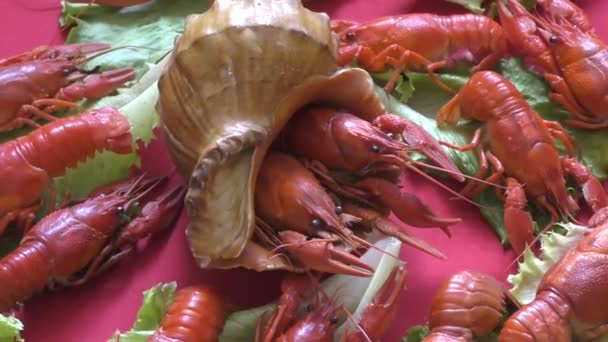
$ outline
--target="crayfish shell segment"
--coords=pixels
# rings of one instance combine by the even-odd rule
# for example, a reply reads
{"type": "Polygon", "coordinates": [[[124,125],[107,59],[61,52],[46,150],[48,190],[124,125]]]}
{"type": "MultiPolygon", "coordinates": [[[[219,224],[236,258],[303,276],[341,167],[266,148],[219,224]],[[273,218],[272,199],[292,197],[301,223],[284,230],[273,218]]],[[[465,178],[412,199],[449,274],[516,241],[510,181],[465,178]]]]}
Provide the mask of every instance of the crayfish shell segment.
{"type": "Polygon", "coordinates": [[[336,37],[331,33],[329,16],[304,9],[300,0],[218,0],[204,13],[187,17],[184,33],[177,39],[170,59],[159,81],[159,100],[157,107],[169,150],[178,169],[190,185],[185,202],[190,221],[186,231],[188,240],[195,259],[204,267],[212,258],[234,258],[240,255],[253,233],[255,219],[253,209],[253,187],[258,168],[265,152],[264,142],[276,128],[277,106],[295,86],[316,75],[330,75],[338,69],[336,37]]]}
{"type": "MultiPolygon", "coordinates": [[[[312,77],[293,89],[277,108],[274,125],[275,129],[271,131],[267,137],[257,148],[258,155],[255,161],[261,163],[268,148],[292,116],[300,109],[312,103],[321,103],[357,113],[362,117],[371,120],[385,112],[384,106],[375,93],[373,81],[367,72],[362,69],[354,68],[340,70],[329,76],[318,76],[312,77]]],[[[209,262],[203,267],[226,269],[240,267],[261,271],[282,269],[292,271],[304,271],[295,266],[287,258],[277,257],[276,253],[249,239],[245,244],[243,252],[234,258],[208,258],[209,262]]],[[[242,195],[242,190],[228,184],[225,189],[242,195]]],[[[256,189],[252,187],[249,195],[253,197],[253,191],[264,191],[264,189],[256,189]]],[[[254,208],[245,214],[255,218],[254,208]]],[[[213,212],[207,212],[207,217],[213,217],[213,212]]],[[[256,173],[251,184],[255,184],[256,173]]],[[[252,219],[250,229],[254,228],[252,219]]],[[[206,224],[211,224],[208,220],[206,224]]]]}

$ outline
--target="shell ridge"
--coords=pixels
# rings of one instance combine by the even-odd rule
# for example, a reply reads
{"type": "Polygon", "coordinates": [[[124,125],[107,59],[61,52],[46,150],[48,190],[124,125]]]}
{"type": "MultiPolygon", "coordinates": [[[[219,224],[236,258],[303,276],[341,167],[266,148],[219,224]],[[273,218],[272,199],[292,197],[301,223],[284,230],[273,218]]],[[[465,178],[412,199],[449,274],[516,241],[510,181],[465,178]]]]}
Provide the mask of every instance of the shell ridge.
{"type": "MultiPolygon", "coordinates": [[[[219,175],[220,168],[232,160],[239,159],[243,151],[256,147],[268,134],[266,130],[260,126],[252,123],[240,123],[235,125],[235,133],[218,139],[214,145],[202,153],[192,173],[186,198],[186,208],[191,218],[191,222],[186,229],[188,235],[191,239],[190,245],[194,255],[199,262],[207,257],[235,258],[244,250],[245,243],[253,232],[248,223],[250,221],[248,217],[241,218],[240,222],[225,221],[229,229],[223,225],[201,225],[200,222],[206,222],[205,215],[222,215],[221,212],[208,212],[207,208],[212,207],[213,199],[219,196],[230,195],[220,189],[216,188],[218,182],[213,179],[227,174],[231,171],[226,171],[219,175]],[[206,255],[199,255],[201,245],[205,246],[206,255]],[[223,236],[222,243],[217,242],[217,236],[223,236]],[[240,227],[233,226],[240,223],[240,227]]],[[[252,206],[252,199],[239,196],[240,203],[233,203],[237,206],[247,205],[252,206]]],[[[233,211],[228,208],[218,208],[231,216],[242,211],[233,211]]],[[[227,201],[218,201],[223,204],[227,201]]]]}

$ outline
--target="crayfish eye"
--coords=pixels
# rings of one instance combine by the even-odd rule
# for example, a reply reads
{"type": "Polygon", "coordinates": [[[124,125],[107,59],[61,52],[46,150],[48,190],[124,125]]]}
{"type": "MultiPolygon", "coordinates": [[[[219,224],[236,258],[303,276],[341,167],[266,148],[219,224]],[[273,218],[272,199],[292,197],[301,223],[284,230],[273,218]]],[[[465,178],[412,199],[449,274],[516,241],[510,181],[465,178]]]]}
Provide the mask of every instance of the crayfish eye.
{"type": "Polygon", "coordinates": [[[339,322],[339,318],[338,317],[334,315],[334,316],[331,317],[330,322],[333,326],[333,324],[337,324],[339,322]]]}
{"type": "Polygon", "coordinates": [[[557,43],[559,40],[559,39],[556,35],[552,35],[549,39],[549,42],[553,44],[557,43]]]}
{"type": "Polygon", "coordinates": [[[324,227],[325,226],[325,222],[321,220],[317,219],[313,219],[312,222],[312,226],[319,229],[324,227]]]}
{"type": "Polygon", "coordinates": [[[379,153],[381,150],[379,146],[375,145],[374,144],[371,148],[371,152],[375,153],[379,153]]]}
{"type": "Polygon", "coordinates": [[[356,40],[356,36],[354,32],[347,32],[345,36],[346,40],[350,42],[354,42],[356,40]]]}
{"type": "Polygon", "coordinates": [[[119,215],[124,213],[125,211],[124,207],[122,206],[118,206],[118,208],[117,206],[115,210],[116,214],[118,214],[119,215]]]}
{"type": "Polygon", "coordinates": [[[335,211],[335,212],[337,215],[341,215],[343,213],[343,209],[342,206],[336,206],[335,211]]]}
{"type": "Polygon", "coordinates": [[[309,312],[309,313],[314,311],[315,309],[315,305],[311,303],[312,304],[308,304],[306,307],[306,311],[309,312]]]}

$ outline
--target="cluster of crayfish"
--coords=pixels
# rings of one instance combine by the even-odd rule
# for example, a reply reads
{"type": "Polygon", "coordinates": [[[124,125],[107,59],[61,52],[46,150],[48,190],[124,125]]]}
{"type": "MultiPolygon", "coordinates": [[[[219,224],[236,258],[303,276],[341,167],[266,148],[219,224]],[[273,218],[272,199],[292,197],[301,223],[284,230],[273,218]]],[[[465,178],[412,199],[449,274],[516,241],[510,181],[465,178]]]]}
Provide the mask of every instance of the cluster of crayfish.
{"type": "MultiPolygon", "coordinates": [[[[386,90],[390,91],[403,70],[424,70],[445,92],[456,93],[435,75],[463,60],[475,64],[471,78],[439,112],[438,124],[453,124],[464,118],[482,122],[470,144],[461,147],[438,141],[419,126],[396,115],[384,114],[369,121],[356,114],[325,106],[308,106],[292,117],[265,158],[256,181],[265,192],[255,192],[256,222],[255,240],[262,245],[275,247],[290,256],[290,261],[307,270],[369,277],[374,270],[356,257],[358,247],[369,243],[357,233],[377,230],[440,258],[443,254],[387,219],[390,212],[406,224],[418,227],[438,227],[446,231],[461,219],[440,217],[413,194],[403,193],[399,186],[400,175],[409,169],[438,183],[417,167],[443,170],[460,182],[472,178],[459,195],[469,199],[488,187],[504,181],[505,225],[511,245],[518,254],[534,242],[533,220],[526,210],[528,198],[551,215],[551,221],[570,220],[580,207],[566,189],[566,176],[572,177],[582,187],[585,200],[598,215],[608,203],[602,184],[575,157],[576,144],[559,123],[542,120],[508,79],[491,70],[506,54],[509,41],[541,66],[551,87],[550,98],[565,107],[576,117],[567,124],[584,130],[608,127],[603,76],[608,66],[603,58],[606,48],[581,10],[566,0],[539,2],[534,16],[515,0],[496,1],[501,24],[483,15],[452,15],[413,14],[385,17],[363,23],[334,20],[331,27],[339,37],[339,59],[343,66],[353,62],[372,73],[395,68],[386,90]],[[472,177],[463,175],[443,149],[476,150],[481,170],[472,177]],[[421,152],[436,165],[413,160],[409,152],[421,152]],[[566,148],[568,156],[559,155],[555,140],[559,139],[566,148]]],[[[98,74],[78,68],[91,59],[83,54],[108,49],[104,44],[44,48],[0,61],[0,80],[3,84],[0,131],[8,131],[27,124],[37,129],[0,147],[4,178],[12,180],[0,189],[0,231],[15,223],[26,231],[19,247],[0,261],[0,275],[4,280],[0,296],[0,309],[8,309],[49,284],[78,285],[120,259],[139,238],[169,226],[177,215],[185,191],[179,186],[152,197],[163,180],[138,177],[96,190],[86,200],[64,204],[36,223],[35,212],[39,209],[44,190],[69,167],[101,150],[130,154],[133,143],[126,118],[110,106],[59,120],[51,114],[66,108],[83,109],[73,101],[103,97],[135,75],[130,67],[98,74]],[[127,215],[145,199],[141,217],[127,215]],[[68,140],[88,142],[69,148],[68,140]],[[40,120],[50,121],[40,128],[40,120]]],[[[507,340],[569,338],[571,318],[593,325],[608,317],[601,308],[580,312],[605,292],[587,269],[604,267],[601,261],[586,254],[602,252],[603,224],[578,247],[570,252],[546,275],[535,301],[523,307],[505,323],[500,339],[507,340]],[[528,324],[530,319],[540,323],[539,312],[546,313],[546,325],[528,324]]],[[[257,341],[332,340],[338,311],[334,302],[318,300],[300,320],[296,317],[299,301],[316,282],[305,274],[285,277],[278,308],[266,323],[259,323],[257,341]]],[[[449,292],[435,304],[429,340],[470,340],[487,332],[487,327],[477,328],[479,310],[471,308],[473,323],[444,321],[440,311],[452,308],[452,299],[468,295],[467,291],[480,289],[481,315],[493,329],[502,316],[503,290],[495,280],[473,273],[464,273],[450,280],[444,288],[449,292]]],[[[155,337],[158,341],[175,338],[172,333],[217,338],[229,309],[213,290],[205,287],[181,289],[155,337]]],[[[357,329],[343,337],[349,341],[381,339],[395,313],[397,299],[406,282],[405,269],[398,266],[363,315],[357,329]]],[[[590,338],[605,331],[600,328],[589,333],[590,338]]]]}
{"type": "Polygon", "coordinates": [[[255,193],[258,243],[280,247],[299,265],[319,271],[362,275],[369,269],[350,254],[363,241],[357,237],[356,231],[378,230],[436,256],[442,256],[426,243],[409,235],[386,219],[391,212],[404,223],[418,227],[438,227],[448,232],[448,227],[459,222],[458,218],[438,217],[415,196],[399,190],[399,176],[407,169],[423,174],[416,166],[443,170],[462,183],[465,178],[444,151],[443,146],[461,151],[476,150],[480,168],[458,195],[469,200],[490,186],[495,186],[497,195],[505,201],[504,223],[510,244],[518,255],[536,242],[533,218],[526,209],[529,200],[550,215],[550,226],[560,220],[570,221],[580,209],[575,197],[567,192],[567,181],[569,177],[581,187],[584,199],[594,212],[608,204],[608,198],[602,185],[576,157],[577,145],[560,123],[543,119],[529,104],[511,81],[491,69],[508,53],[507,48],[509,41],[536,61],[546,72],[545,77],[552,86],[549,97],[572,111],[576,118],[568,121],[569,125],[581,129],[599,129],[606,126],[606,113],[602,112],[606,99],[600,91],[587,91],[607,88],[597,73],[608,68],[605,62],[596,56],[606,52],[606,46],[595,34],[582,10],[567,1],[540,1],[534,16],[515,0],[496,2],[501,24],[486,16],[469,14],[446,16],[427,14],[410,14],[380,18],[364,23],[336,20],[332,21],[332,29],[339,37],[339,59],[342,66],[354,62],[371,73],[394,69],[393,76],[384,89],[391,91],[399,75],[406,69],[428,72],[431,78],[446,91],[455,93],[436,76],[436,71],[450,68],[462,60],[475,64],[471,78],[439,112],[436,120],[439,125],[456,124],[463,118],[481,122],[469,145],[459,146],[436,140],[420,126],[394,114],[385,114],[371,119],[331,107],[315,105],[306,107],[292,117],[274,144],[259,173],[257,187],[266,191],[255,193]],[[413,151],[425,154],[436,166],[411,160],[409,153],[413,151]],[[568,155],[560,155],[556,141],[562,142],[568,155]]]}
{"type": "Polygon", "coordinates": [[[537,288],[534,300],[523,306],[510,296],[502,284],[489,275],[473,271],[462,271],[445,280],[438,292],[432,305],[429,326],[430,334],[423,339],[424,342],[441,341],[473,341],[478,337],[484,337],[499,329],[498,341],[550,341],[559,342],[596,340],[606,334],[606,322],[608,311],[604,303],[608,295],[608,288],[601,279],[603,272],[608,266],[606,255],[608,251],[608,208],[602,208],[590,219],[588,225],[590,231],[580,242],[565,253],[544,275],[537,288]],[[507,301],[515,307],[514,313],[508,316],[507,301]]]}
{"type": "Polygon", "coordinates": [[[68,286],[81,284],[116,262],[132,248],[139,239],[169,227],[177,217],[183,204],[185,187],[179,186],[163,190],[169,178],[137,176],[95,189],[87,198],[71,201],[67,195],[60,205],[56,205],[56,193],[53,178],[64,175],[68,169],[102,151],[126,154],[133,152],[134,141],[128,119],[112,106],[83,112],[77,101],[83,99],[94,100],[105,96],[135,76],[134,68],[125,68],[98,73],[80,69],[81,65],[95,57],[86,55],[96,51],[109,52],[108,44],[78,44],[62,46],[42,46],[31,51],[0,61],[0,104],[0,131],[7,132],[23,126],[34,128],[30,132],[0,145],[0,181],[0,234],[11,228],[23,233],[19,246],[0,260],[0,311],[9,310],[45,288],[59,285],[68,286]],[[37,220],[36,214],[43,208],[46,189],[51,189],[47,208],[48,214],[37,220]],[[66,109],[75,109],[79,113],[61,118],[55,116],[66,109]]]}
{"type": "MultiPolygon", "coordinates": [[[[420,127],[400,117],[388,113],[369,121],[354,113],[324,106],[308,106],[293,116],[274,144],[260,170],[257,187],[266,191],[256,193],[257,237],[259,243],[280,247],[303,267],[323,272],[365,275],[371,270],[350,253],[363,240],[357,238],[357,231],[375,229],[438,256],[432,247],[398,229],[386,218],[389,211],[406,224],[421,227],[439,227],[445,230],[459,219],[438,217],[413,195],[402,193],[397,184],[403,170],[418,171],[414,166],[433,167],[413,160],[405,153],[419,151],[458,181],[465,179],[444,152],[441,145],[462,151],[476,150],[481,168],[460,194],[468,199],[490,186],[504,182],[507,191],[497,193],[505,202],[504,220],[510,243],[518,254],[535,242],[532,216],[526,211],[528,198],[550,214],[552,223],[571,220],[580,207],[566,189],[566,176],[578,183],[589,207],[600,215],[608,202],[603,186],[575,156],[576,144],[559,123],[545,120],[531,107],[510,80],[491,70],[506,55],[509,41],[542,68],[551,87],[549,97],[569,110],[576,117],[566,122],[578,129],[600,129],[608,127],[604,90],[608,85],[603,79],[608,67],[603,57],[607,50],[580,9],[567,1],[539,1],[534,16],[515,0],[496,2],[501,24],[485,16],[413,14],[385,17],[362,23],[334,20],[331,27],[339,36],[339,59],[344,66],[352,62],[371,72],[380,72],[392,67],[395,71],[384,89],[391,92],[399,75],[406,69],[424,71],[445,91],[456,93],[436,76],[436,72],[454,66],[462,60],[475,64],[471,78],[438,113],[438,124],[453,124],[464,118],[481,122],[470,145],[456,146],[435,140],[420,127]],[[560,156],[555,139],[565,146],[568,156],[560,156]]],[[[569,324],[573,318],[595,328],[584,333],[586,338],[596,337],[605,331],[600,325],[608,316],[601,307],[604,289],[591,269],[605,267],[602,235],[606,230],[601,226],[546,274],[535,301],[523,307],[506,321],[499,338],[503,341],[567,341],[573,333],[569,324]]],[[[504,290],[501,284],[490,277],[473,272],[465,272],[448,279],[432,309],[430,341],[472,341],[474,337],[488,335],[503,318],[504,290]]],[[[279,307],[265,326],[259,324],[257,340],[293,341],[302,336],[331,341],[331,323],[336,321],[336,306],[313,305],[303,318],[296,320],[294,298],[301,298],[296,275],[285,280],[279,307]]],[[[392,316],[390,312],[398,293],[383,289],[360,324],[359,337],[348,336],[347,340],[378,340],[392,316]]],[[[221,319],[216,319],[207,331],[221,332],[221,319]]],[[[169,334],[174,327],[169,324],[157,332],[169,334]]],[[[220,307],[216,317],[225,317],[226,308],[220,307]]]]}

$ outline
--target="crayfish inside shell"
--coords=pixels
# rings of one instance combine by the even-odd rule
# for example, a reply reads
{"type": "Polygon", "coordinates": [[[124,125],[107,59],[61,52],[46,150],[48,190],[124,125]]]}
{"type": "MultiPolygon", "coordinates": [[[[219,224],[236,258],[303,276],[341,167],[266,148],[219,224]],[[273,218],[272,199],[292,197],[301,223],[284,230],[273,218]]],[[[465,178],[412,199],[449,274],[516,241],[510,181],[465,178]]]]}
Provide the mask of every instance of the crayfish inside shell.
{"type": "Polygon", "coordinates": [[[203,14],[189,17],[184,34],[177,39],[175,49],[159,82],[160,97],[157,107],[172,157],[189,186],[185,201],[190,221],[186,232],[193,255],[202,268],[244,267],[260,271],[278,269],[301,271],[310,268],[320,271],[370,276],[373,270],[350,253],[369,246],[369,232],[376,231],[391,235],[436,256],[442,255],[423,241],[412,236],[387,219],[389,213],[414,226],[447,228],[461,219],[438,217],[412,194],[401,194],[398,182],[403,171],[412,170],[424,175],[407,153],[420,151],[461,182],[464,178],[436,141],[417,125],[393,115],[386,115],[383,105],[374,93],[374,82],[364,69],[338,69],[336,36],[331,32],[329,16],[305,9],[299,0],[276,2],[267,0],[245,1],[219,0],[203,14]]]}

